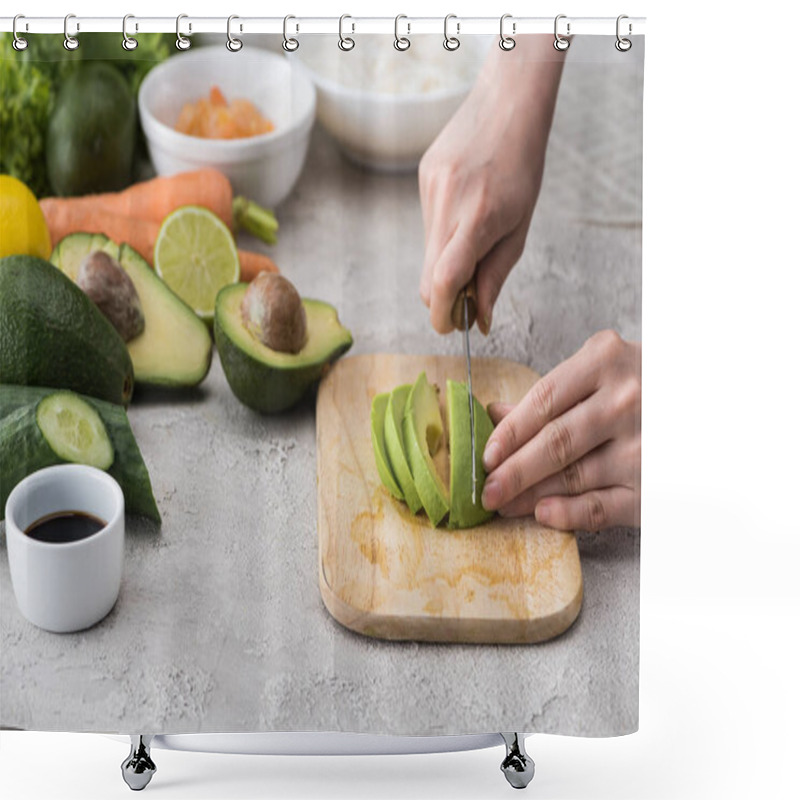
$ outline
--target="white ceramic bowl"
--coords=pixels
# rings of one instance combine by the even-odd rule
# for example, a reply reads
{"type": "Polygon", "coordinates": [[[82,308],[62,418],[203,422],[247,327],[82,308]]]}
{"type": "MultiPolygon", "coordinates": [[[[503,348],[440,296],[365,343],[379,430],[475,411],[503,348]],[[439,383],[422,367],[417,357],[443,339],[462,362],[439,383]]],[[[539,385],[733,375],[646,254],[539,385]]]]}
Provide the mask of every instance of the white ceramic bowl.
{"type": "Polygon", "coordinates": [[[6,537],[12,585],[19,608],[24,617],[34,624],[49,631],[61,633],[77,631],[90,627],[105,617],[113,607],[119,594],[123,568],[125,519],[123,493],[117,482],[108,474],[92,467],[76,464],[61,464],[34,472],[18,483],[10,493],[5,508],[6,537]],[[106,524],[101,530],[87,538],[66,543],[53,543],[33,539],[24,532],[35,522],[51,514],[65,511],[85,512],[103,520],[106,524]]]}
{"type": "Polygon", "coordinates": [[[411,37],[411,48],[399,53],[393,46],[393,39],[384,35],[354,35],[354,49],[344,53],[337,47],[338,37],[322,36],[302,45],[289,59],[304,66],[317,88],[318,103],[317,118],[348,157],[359,164],[382,171],[406,171],[416,169],[421,157],[466,97],[482,64],[487,44],[481,40],[464,41],[458,51],[448,52],[442,46],[442,37],[425,36],[411,37]]]}
{"type": "Polygon", "coordinates": [[[268,207],[276,206],[287,197],[297,181],[306,157],[316,106],[314,85],[307,76],[282,55],[252,47],[232,53],[222,46],[195,49],[175,55],[149,72],[141,86],[138,99],[140,117],[154,168],[158,174],[170,174],[206,167],[215,167],[228,176],[235,192],[268,207]],[[211,140],[187,135],[173,130],[184,103],[208,96],[211,87],[217,85],[229,100],[240,98],[250,100],[275,126],[274,131],[256,136],[229,140],[211,140]]]}

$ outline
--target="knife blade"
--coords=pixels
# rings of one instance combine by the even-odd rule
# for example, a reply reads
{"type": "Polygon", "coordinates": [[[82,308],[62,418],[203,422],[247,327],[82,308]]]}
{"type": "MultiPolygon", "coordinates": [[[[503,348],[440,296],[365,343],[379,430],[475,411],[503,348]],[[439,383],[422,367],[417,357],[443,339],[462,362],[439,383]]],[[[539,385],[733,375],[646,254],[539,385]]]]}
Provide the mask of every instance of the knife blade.
{"type": "Polygon", "coordinates": [[[458,294],[451,313],[452,320],[456,328],[463,331],[463,344],[466,367],[470,426],[472,502],[474,506],[477,501],[477,480],[474,405],[472,385],[471,358],[469,334],[469,329],[473,325],[477,315],[477,290],[475,276],[458,294]]]}

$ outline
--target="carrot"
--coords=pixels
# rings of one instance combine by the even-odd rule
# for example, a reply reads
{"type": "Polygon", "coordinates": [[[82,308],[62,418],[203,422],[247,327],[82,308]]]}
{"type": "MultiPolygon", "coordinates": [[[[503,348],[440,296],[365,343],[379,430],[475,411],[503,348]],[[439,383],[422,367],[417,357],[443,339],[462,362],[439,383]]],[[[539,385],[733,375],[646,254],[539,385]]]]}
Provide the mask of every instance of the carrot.
{"type": "Polygon", "coordinates": [[[274,243],[278,224],[272,213],[245,198],[234,198],[230,180],[221,172],[211,167],[198,170],[160,177],[135,184],[120,192],[69,198],[50,197],[40,200],[53,240],[57,241],[74,230],[73,219],[78,212],[94,214],[98,210],[135,220],[159,223],[171,212],[182,206],[195,205],[206,207],[214,213],[233,231],[237,227],[243,227],[268,243],[274,243]]]}
{"type": "MultiPolygon", "coordinates": [[[[69,205],[73,200],[59,200],[56,223],[51,223],[52,205],[43,208],[54,247],[65,235],[76,232],[101,233],[118,243],[127,243],[143,256],[152,266],[154,259],[154,247],[160,228],[160,223],[138,219],[133,219],[80,203],[69,205]],[[69,212],[69,218],[64,213],[64,208],[69,212]]],[[[248,281],[261,271],[275,272],[279,271],[273,260],[263,254],[239,249],[242,280],[248,281]]]]}
{"type": "Polygon", "coordinates": [[[269,257],[264,254],[240,249],[238,252],[240,264],[240,281],[251,282],[261,271],[274,272],[280,272],[277,266],[269,257]]]}

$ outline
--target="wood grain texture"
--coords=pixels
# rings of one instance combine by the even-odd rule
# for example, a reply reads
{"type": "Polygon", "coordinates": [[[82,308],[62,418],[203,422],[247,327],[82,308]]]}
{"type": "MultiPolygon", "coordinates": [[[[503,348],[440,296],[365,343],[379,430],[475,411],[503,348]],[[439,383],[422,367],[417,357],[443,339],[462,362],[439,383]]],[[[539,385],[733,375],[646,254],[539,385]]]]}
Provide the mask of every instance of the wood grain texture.
{"type": "MultiPolygon", "coordinates": [[[[341,624],[362,634],[386,639],[489,643],[533,643],[553,638],[567,629],[579,615],[582,599],[582,573],[574,534],[543,528],[530,519],[508,520],[497,517],[481,527],[459,531],[433,528],[423,512],[415,516],[382,486],[376,469],[370,435],[370,408],[373,395],[413,381],[422,370],[443,389],[447,378],[464,380],[462,357],[376,354],[351,357],[337,362],[320,386],[317,403],[317,439],[319,574],[321,596],[329,612],[341,624]]],[[[539,375],[523,365],[503,359],[473,359],[473,393],[484,405],[494,401],[518,402],[539,375]]]]}

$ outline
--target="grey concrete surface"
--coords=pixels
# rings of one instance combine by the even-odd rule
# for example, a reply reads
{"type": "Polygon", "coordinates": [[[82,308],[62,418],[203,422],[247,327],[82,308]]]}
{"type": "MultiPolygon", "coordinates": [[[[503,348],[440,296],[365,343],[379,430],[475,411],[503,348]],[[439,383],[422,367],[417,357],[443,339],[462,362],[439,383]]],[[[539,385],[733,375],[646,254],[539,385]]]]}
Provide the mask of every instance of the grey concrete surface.
{"type": "MultiPolygon", "coordinates": [[[[584,606],[574,627],[553,642],[531,646],[468,646],[386,642],[364,638],[341,627],[327,614],[318,592],[315,484],[315,425],[313,401],[279,417],[261,417],[239,404],[228,389],[216,355],[210,375],[197,391],[184,394],[141,393],[130,409],[130,419],[149,469],[163,520],[162,528],[129,516],[123,586],[117,606],[103,622],[83,633],[54,636],[22,619],[11,590],[4,532],[0,537],[0,726],[14,728],[128,733],[320,730],[405,734],[458,734],[511,730],[597,736],[630,733],[638,724],[639,530],[623,529],[578,536],[585,583],[584,606]]],[[[474,354],[512,357],[544,372],[572,353],[596,330],[611,326],[630,339],[641,337],[641,56],[625,65],[614,57],[608,73],[578,52],[565,71],[540,199],[525,253],[501,296],[491,337],[472,336],[474,354]]],[[[356,339],[352,352],[460,353],[460,338],[434,335],[417,293],[423,242],[415,176],[376,175],[349,166],[325,133],[316,130],[303,176],[292,198],[280,210],[281,234],[272,255],[302,294],[334,302],[356,339]]]]}

